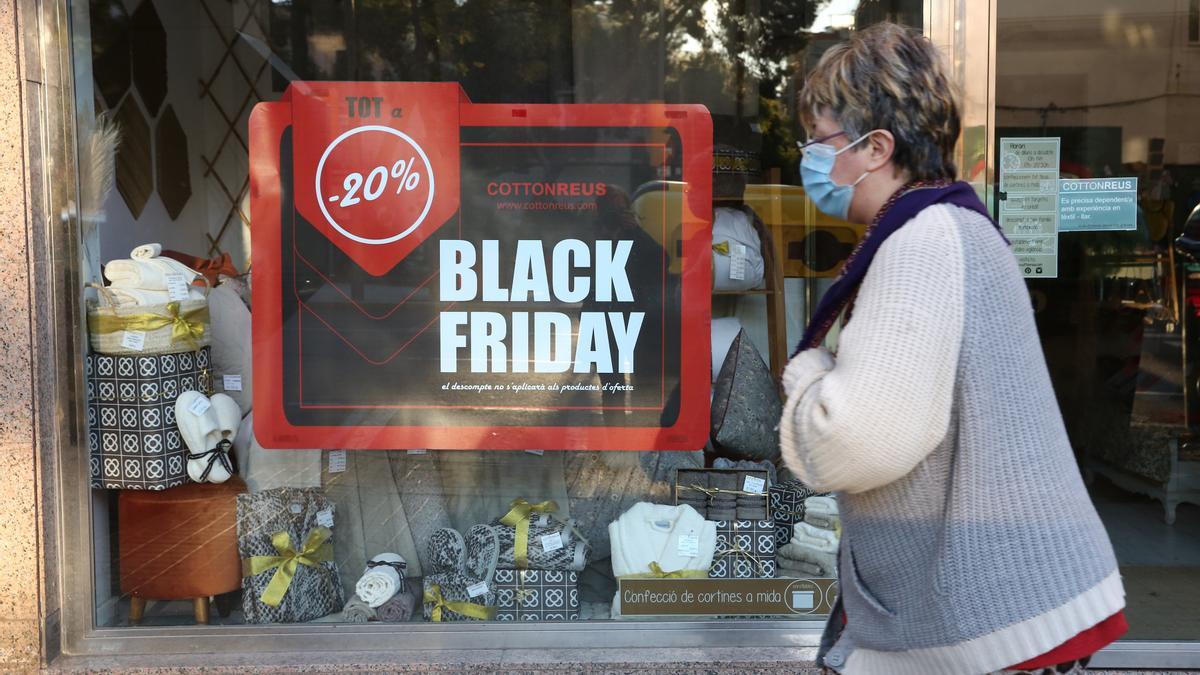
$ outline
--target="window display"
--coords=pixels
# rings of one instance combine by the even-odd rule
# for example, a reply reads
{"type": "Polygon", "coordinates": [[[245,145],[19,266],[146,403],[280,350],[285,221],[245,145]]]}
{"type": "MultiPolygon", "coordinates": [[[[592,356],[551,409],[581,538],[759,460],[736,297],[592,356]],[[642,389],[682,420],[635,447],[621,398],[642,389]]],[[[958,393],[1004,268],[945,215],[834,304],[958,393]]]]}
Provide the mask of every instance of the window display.
{"type": "MultiPolygon", "coordinates": [[[[128,44],[119,3],[76,3],[76,22],[88,27],[99,55],[88,58],[98,95],[81,114],[100,140],[112,110],[120,141],[97,154],[115,161],[115,189],[92,194],[97,218],[83,233],[90,282],[88,374],[93,482],[123,508],[96,507],[98,625],[191,623],[212,596],[219,610],[204,621],[234,624],[562,621],[620,619],[623,582],[713,584],[728,598],[748,581],[821,578],[801,604],[781,603],[757,615],[789,618],[820,609],[836,571],[822,555],[836,540],[836,507],[783,470],[776,427],[782,405],[776,375],[823,277],[839,262],[813,262],[809,203],[796,185],[798,119],[785,94],[798,76],[767,59],[791,60],[797,73],[846,32],[805,13],[768,26],[765,13],[723,7],[705,21],[674,9],[648,23],[639,12],[577,2],[568,9],[514,4],[512,16],[475,2],[437,5],[426,25],[364,6],[353,30],[320,1],[166,9],[146,0],[137,11],[167,45],[165,80],[124,82],[111,56],[128,44]],[[148,552],[170,539],[131,508],[172,510],[183,491],[204,503],[205,525],[236,534],[236,550],[201,548],[185,561],[154,561],[160,574],[192,574],[206,564],[215,582],[188,589],[189,597],[137,581],[148,552]],[[642,25],[659,36],[662,72],[624,71],[592,51],[601,34],[646,49],[623,30],[642,25]],[[533,21],[570,50],[458,40],[515,17],[533,21]],[[413,30],[445,52],[403,54],[364,27],[372,21],[413,30]],[[181,82],[198,75],[206,84],[200,107],[186,105],[181,82]],[[181,29],[190,11],[218,37],[238,26],[235,42],[181,29]],[[151,131],[150,153],[134,154],[135,117],[151,131]],[[797,35],[741,33],[745,20],[797,35]],[[545,70],[511,71],[504,65],[524,60],[545,70]]],[[[727,615],[696,604],[696,618],[727,615]]]]}

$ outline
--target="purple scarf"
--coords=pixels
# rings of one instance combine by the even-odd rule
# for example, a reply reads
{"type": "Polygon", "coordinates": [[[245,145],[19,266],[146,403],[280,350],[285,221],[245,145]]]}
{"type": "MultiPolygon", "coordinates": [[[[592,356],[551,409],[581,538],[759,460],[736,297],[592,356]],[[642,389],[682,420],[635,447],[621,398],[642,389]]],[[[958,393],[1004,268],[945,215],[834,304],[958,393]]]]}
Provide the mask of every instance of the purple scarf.
{"type": "Polygon", "coordinates": [[[918,187],[905,192],[893,200],[876,223],[868,229],[865,236],[846,261],[837,280],[822,297],[793,355],[820,345],[828,331],[854,297],[869,268],[874,256],[884,241],[927,207],[939,204],[950,204],[980,213],[999,229],[971,186],[964,182],[957,182],[938,187],[918,187]]]}

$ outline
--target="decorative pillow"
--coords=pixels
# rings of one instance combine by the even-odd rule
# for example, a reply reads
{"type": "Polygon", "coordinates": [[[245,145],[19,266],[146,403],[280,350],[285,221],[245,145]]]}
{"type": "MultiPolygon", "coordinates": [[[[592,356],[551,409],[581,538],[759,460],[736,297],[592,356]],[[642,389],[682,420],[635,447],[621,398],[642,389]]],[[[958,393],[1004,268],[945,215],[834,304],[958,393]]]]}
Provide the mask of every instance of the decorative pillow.
{"type": "Polygon", "coordinates": [[[233,444],[233,452],[237,460],[239,473],[245,481],[249,492],[257,492],[281,487],[308,488],[321,487],[321,449],[264,449],[258,442],[253,431],[253,412],[245,416],[233,444]]]}
{"type": "Polygon", "coordinates": [[[208,299],[211,321],[213,369],[216,391],[226,393],[237,402],[243,415],[251,411],[253,394],[252,381],[251,314],[234,289],[225,283],[211,290],[208,299]]]}
{"type": "Polygon", "coordinates": [[[714,209],[713,234],[713,287],[718,290],[748,290],[762,287],[764,283],[765,265],[761,250],[762,244],[749,215],[740,209],[720,207],[714,209]]]}
{"type": "Polygon", "coordinates": [[[731,347],[714,385],[710,420],[712,437],[722,454],[735,459],[777,461],[780,457],[779,439],[776,429],[782,413],[782,404],[776,382],[747,334],[742,330],[731,347]]]}

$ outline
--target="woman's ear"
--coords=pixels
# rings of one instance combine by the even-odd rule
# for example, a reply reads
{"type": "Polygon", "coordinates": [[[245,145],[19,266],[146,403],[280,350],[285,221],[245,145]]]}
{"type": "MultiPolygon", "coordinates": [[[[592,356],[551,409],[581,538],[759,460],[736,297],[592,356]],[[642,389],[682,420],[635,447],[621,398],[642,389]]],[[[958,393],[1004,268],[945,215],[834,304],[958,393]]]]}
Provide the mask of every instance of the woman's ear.
{"type": "Polygon", "coordinates": [[[875,171],[887,165],[891,160],[895,150],[895,139],[891,132],[886,130],[876,130],[865,142],[865,149],[868,155],[866,167],[867,171],[875,171]]]}

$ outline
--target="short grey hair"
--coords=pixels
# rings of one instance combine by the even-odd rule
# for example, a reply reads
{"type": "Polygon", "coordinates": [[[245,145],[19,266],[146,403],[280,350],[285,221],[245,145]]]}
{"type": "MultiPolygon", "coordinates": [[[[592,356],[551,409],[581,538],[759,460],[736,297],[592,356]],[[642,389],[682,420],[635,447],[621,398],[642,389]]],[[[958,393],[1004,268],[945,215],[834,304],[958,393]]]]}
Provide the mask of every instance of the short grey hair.
{"type": "Polygon", "coordinates": [[[915,31],[893,23],[880,23],[853,34],[849,40],[826,51],[808,78],[800,95],[799,110],[802,122],[810,128],[818,115],[827,110],[852,140],[876,129],[888,130],[896,140],[892,163],[910,173],[913,179],[955,179],[954,149],[961,131],[961,121],[957,90],[949,76],[941,53],[930,41],[915,31]]]}

